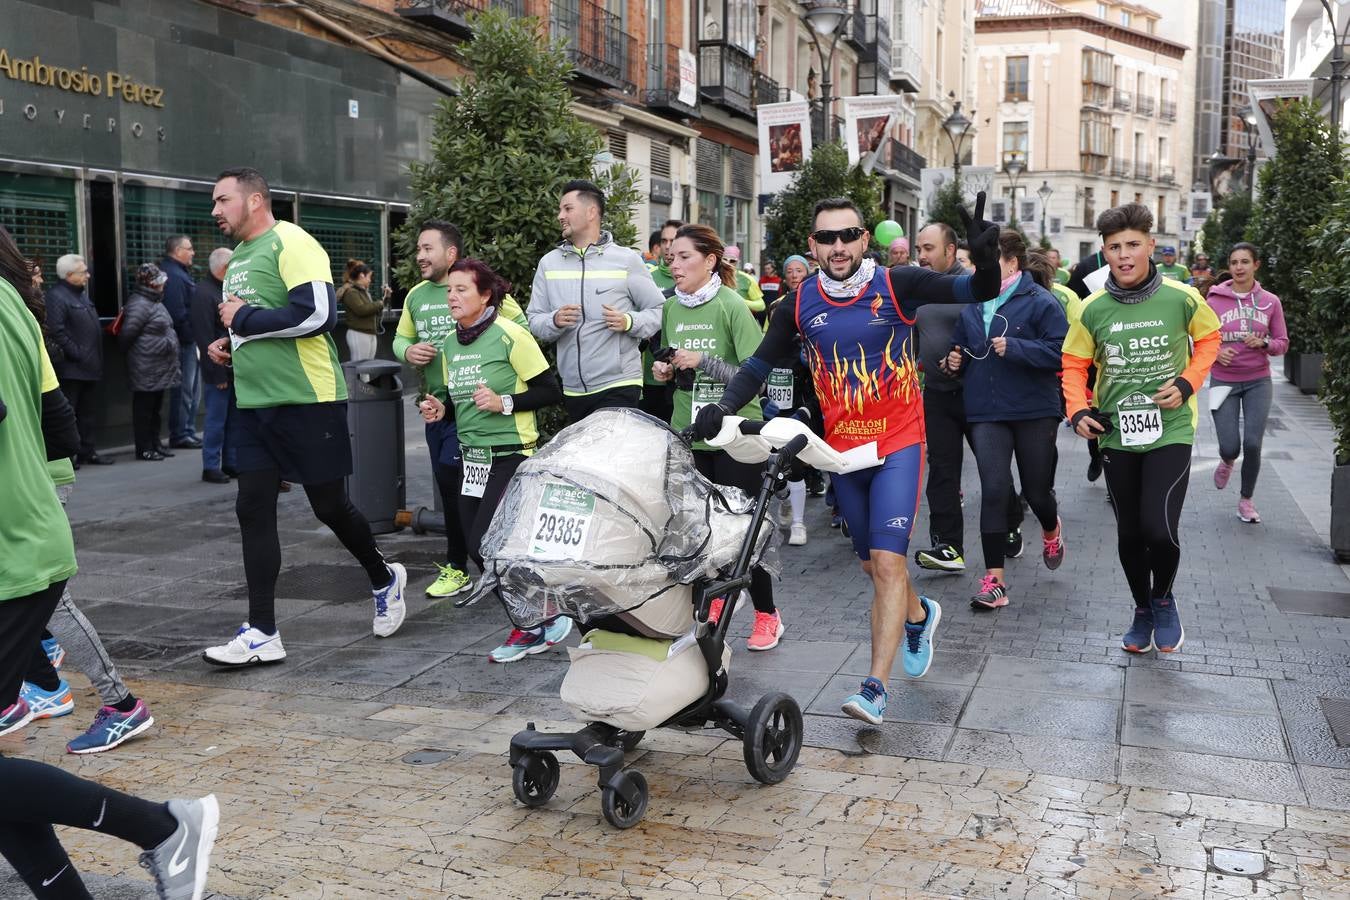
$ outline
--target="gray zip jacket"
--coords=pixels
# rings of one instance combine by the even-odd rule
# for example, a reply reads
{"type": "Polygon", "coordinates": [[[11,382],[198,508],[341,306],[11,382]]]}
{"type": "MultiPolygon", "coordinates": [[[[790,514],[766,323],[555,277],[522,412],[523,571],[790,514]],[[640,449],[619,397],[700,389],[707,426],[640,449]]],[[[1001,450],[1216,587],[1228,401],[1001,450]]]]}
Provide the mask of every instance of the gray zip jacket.
{"type": "Polygon", "coordinates": [[[639,253],[614,243],[610,232],[602,232],[598,241],[581,252],[566,241],[544,256],[537,267],[527,312],[530,330],[540,342],[556,342],[557,365],[566,394],[589,394],[610,388],[642,385],[642,363],[638,342],[659,332],[665,296],[652,280],[639,253]],[[627,333],[611,331],[604,322],[603,305],[627,313],[631,323],[627,333]],[[554,324],[554,315],[563,305],[580,304],[583,316],[577,325],[561,328],[554,324]]]}

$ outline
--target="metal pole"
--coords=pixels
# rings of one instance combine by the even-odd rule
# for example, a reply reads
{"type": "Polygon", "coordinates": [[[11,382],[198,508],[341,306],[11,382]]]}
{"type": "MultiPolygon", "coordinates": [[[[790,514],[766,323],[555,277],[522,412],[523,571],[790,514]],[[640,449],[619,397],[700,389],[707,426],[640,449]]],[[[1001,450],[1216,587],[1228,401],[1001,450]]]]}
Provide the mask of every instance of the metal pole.
{"type": "Polygon", "coordinates": [[[1256,174],[1255,170],[1256,160],[1256,142],[1254,132],[1249,132],[1248,137],[1248,152],[1247,156],[1248,170],[1247,174],[1248,188],[1248,198],[1250,203],[1254,198],[1254,187],[1256,174]]]}

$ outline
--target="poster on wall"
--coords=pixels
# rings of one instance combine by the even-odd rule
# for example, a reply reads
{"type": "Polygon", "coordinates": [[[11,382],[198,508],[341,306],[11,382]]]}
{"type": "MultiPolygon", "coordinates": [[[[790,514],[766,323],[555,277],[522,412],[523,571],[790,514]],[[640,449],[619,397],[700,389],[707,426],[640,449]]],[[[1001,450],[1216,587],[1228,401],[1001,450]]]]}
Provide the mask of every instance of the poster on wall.
{"type": "Polygon", "coordinates": [[[856,165],[865,157],[880,148],[886,139],[896,116],[901,112],[901,98],[897,96],[860,96],[843,98],[845,142],[850,165],[856,165]]]}
{"type": "Polygon", "coordinates": [[[758,106],[758,123],[759,153],[762,189],[766,193],[776,193],[788,187],[811,153],[810,107],[806,100],[758,106]]]}
{"type": "Polygon", "coordinates": [[[1257,126],[1261,141],[1261,155],[1267,158],[1274,158],[1275,148],[1272,120],[1279,108],[1286,103],[1294,100],[1314,97],[1315,83],[1313,79],[1260,79],[1248,81],[1248,90],[1257,122],[1257,126]]]}

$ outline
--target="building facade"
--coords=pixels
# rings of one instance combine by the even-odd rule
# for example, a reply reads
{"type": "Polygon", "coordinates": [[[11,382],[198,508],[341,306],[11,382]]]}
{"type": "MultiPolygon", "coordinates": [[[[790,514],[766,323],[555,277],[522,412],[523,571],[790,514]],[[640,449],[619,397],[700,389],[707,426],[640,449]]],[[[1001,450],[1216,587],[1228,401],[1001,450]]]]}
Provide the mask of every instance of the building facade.
{"type": "MultiPolygon", "coordinates": [[[[1285,59],[1283,77],[1291,79],[1316,79],[1314,93],[1322,105],[1325,112],[1330,116],[1334,93],[1331,84],[1333,48],[1350,27],[1350,7],[1343,3],[1331,3],[1331,9],[1334,19],[1330,18],[1319,0],[1286,0],[1284,13],[1285,59]]],[[[1340,87],[1340,123],[1343,132],[1350,132],[1350,82],[1342,81],[1340,87]]],[[[1343,74],[1350,75],[1350,67],[1343,74]]]]}

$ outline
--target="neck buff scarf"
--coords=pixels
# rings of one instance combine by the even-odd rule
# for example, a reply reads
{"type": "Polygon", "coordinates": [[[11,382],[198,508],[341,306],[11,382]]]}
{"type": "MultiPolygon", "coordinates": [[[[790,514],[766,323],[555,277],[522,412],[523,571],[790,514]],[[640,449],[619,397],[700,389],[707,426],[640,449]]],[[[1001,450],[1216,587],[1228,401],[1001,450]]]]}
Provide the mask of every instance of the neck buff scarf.
{"type": "Polygon", "coordinates": [[[1154,263],[1150,262],[1149,267],[1149,276],[1132,288],[1124,288],[1118,285],[1113,274],[1109,275],[1106,284],[1107,291],[1117,301],[1126,304],[1136,304],[1145,300],[1159,288],[1162,278],[1154,263]]]}
{"type": "Polygon", "coordinates": [[[714,271],[706,284],[692,293],[685,293],[676,286],[675,293],[677,298],[681,305],[688,308],[696,308],[710,301],[722,287],[722,282],[719,275],[714,271]]]}
{"type": "Polygon", "coordinates": [[[456,335],[458,342],[462,345],[469,345],[489,327],[495,320],[497,313],[497,307],[487,306],[476,322],[467,327],[456,323],[456,335]]]}
{"type": "Polygon", "coordinates": [[[1002,281],[1000,293],[997,297],[981,304],[986,336],[988,337],[991,331],[992,321],[999,307],[1006,303],[1021,281],[1021,271],[1019,270],[1002,281]]]}
{"type": "Polygon", "coordinates": [[[837,281],[830,277],[824,268],[819,269],[819,277],[821,288],[825,294],[835,299],[850,299],[858,295],[873,279],[876,267],[875,261],[869,258],[864,258],[858,270],[851,276],[842,281],[837,281]]]}

